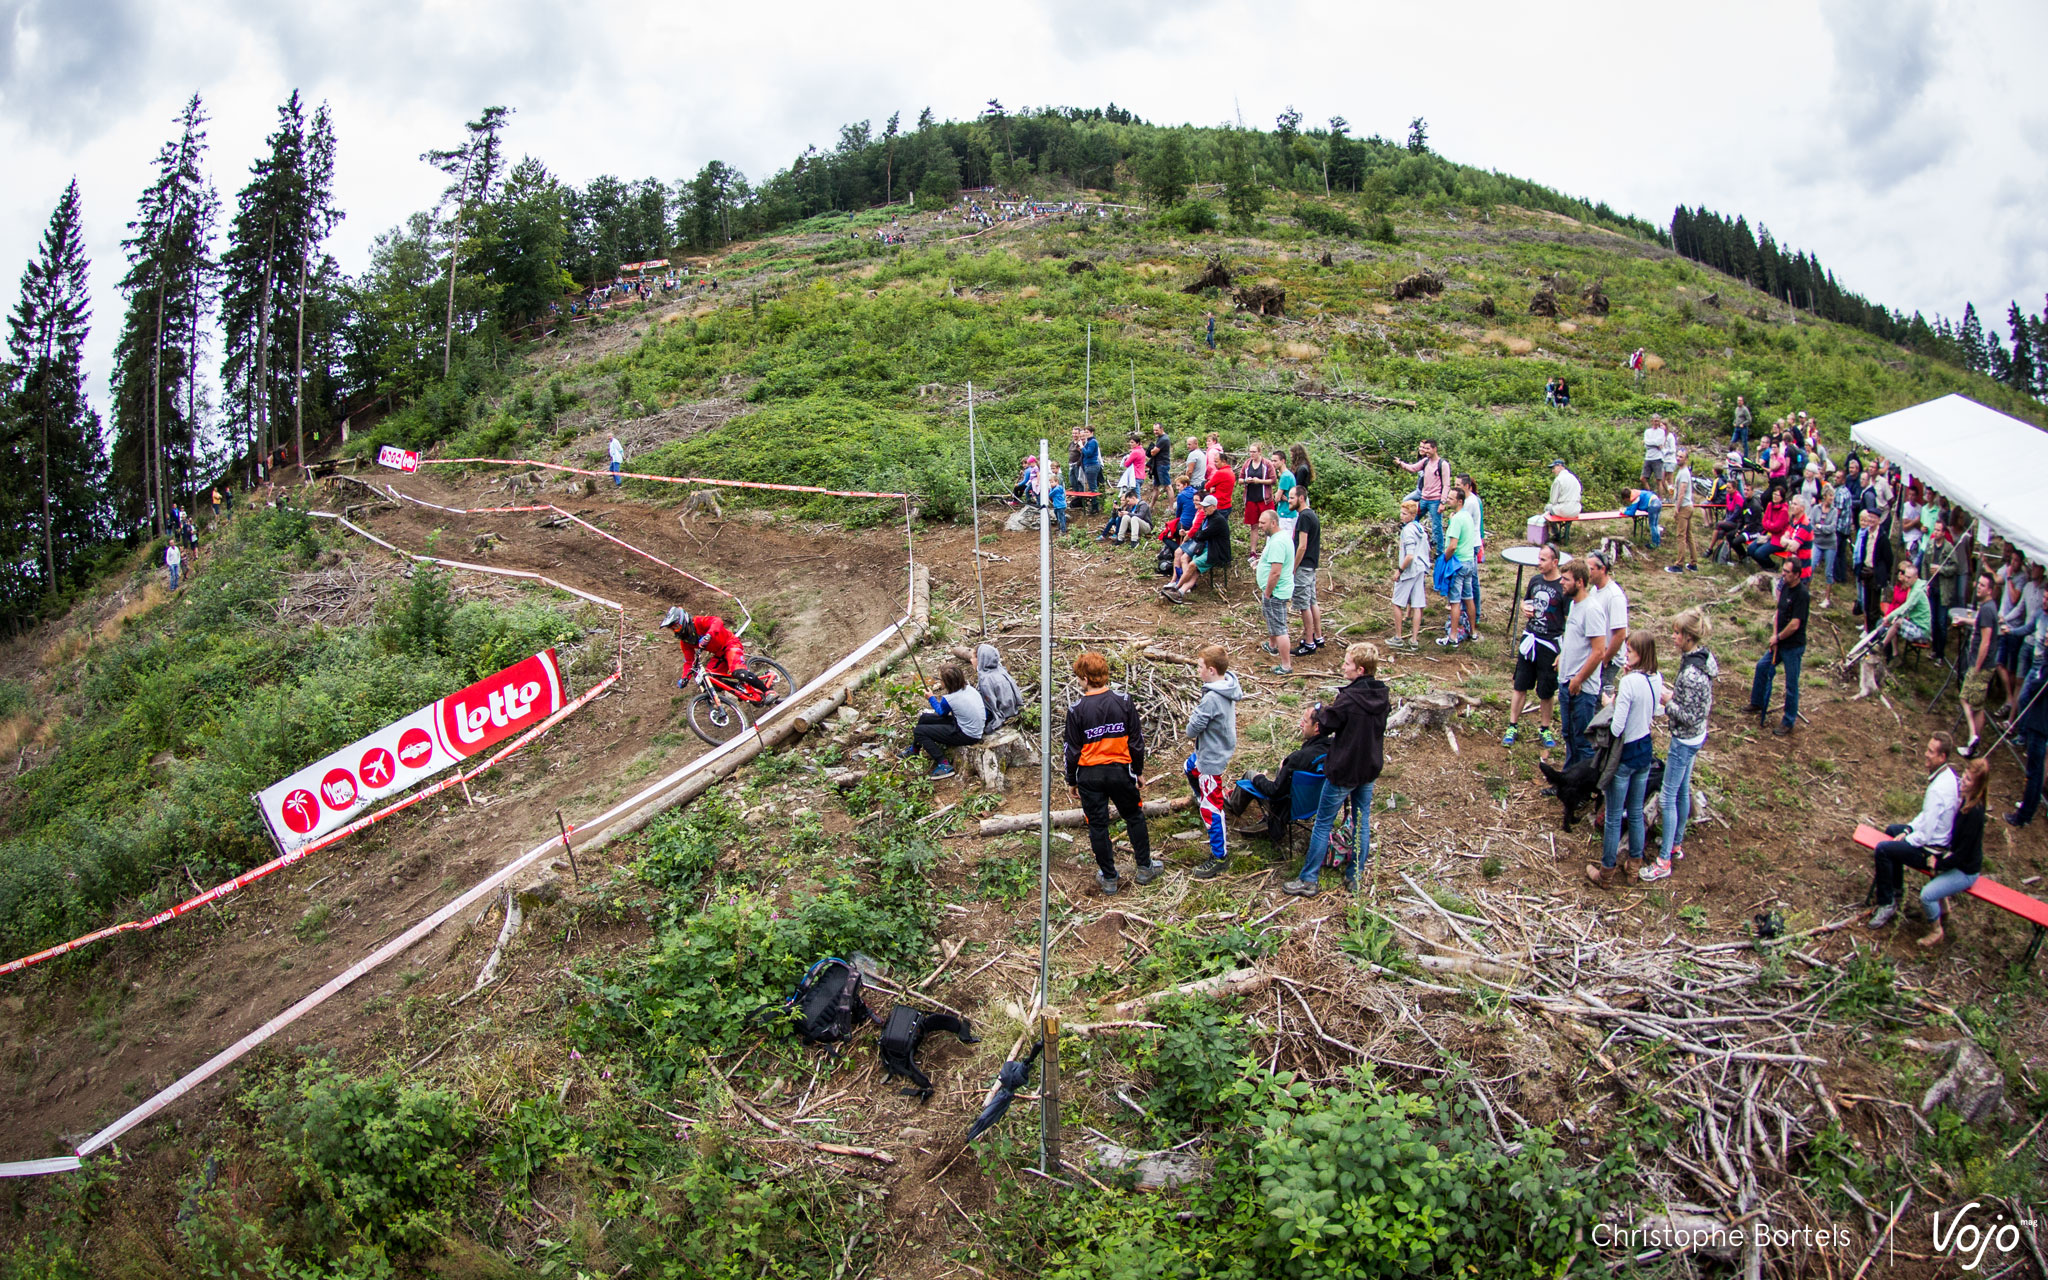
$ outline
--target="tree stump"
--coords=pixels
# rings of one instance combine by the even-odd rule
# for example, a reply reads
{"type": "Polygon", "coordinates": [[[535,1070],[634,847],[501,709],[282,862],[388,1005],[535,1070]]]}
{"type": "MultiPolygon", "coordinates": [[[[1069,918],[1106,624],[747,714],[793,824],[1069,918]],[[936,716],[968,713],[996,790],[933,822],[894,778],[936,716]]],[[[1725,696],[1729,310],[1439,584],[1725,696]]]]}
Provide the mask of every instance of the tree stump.
{"type": "Polygon", "coordinates": [[[1210,258],[1202,275],[1182,290],[1187,294],[1199,294],[1210,288],[1225,289],[1231,287],[1232,277],[1219,254],[1210,258]]]}
{"type": "Polygon", "coordinates": [[[1558,314],[1558,306],[1556,294],[1552,289],[1546,286],[1535,293],[1529,305],[1529,314],[1536,317],[1556,318],[1558,314]]]}
{"type": "Polygon", "coordinates": [[[1483,317],[1491,318],[1497,316],[1497,306],[1493,297],[1489,295],[1482,297],[1477,306],[1477,313],[1483,317]]]}
{"type": "Polygon", "coordinates": [[[1410,275],[1397,282],[1391,295],[1395,301],[1438,295],[1444,287],[1444,278],[1431,271],[1425,270],[1410,275]]]}
{"type": "Polygon", "coordinates": [[[1394,729],[1412,725],[1428,728],[1447,726],[1464,704],[1464,698],[1457,694],[1448,692],[1429,692],[1404,700],[1388,718],[1387,728],[1394,729]]]}
{"type": "Polygon", "coordinates": [[[1330,267],[1334,266],[1332,254],[1326,250],[1322,254],[1319,260],[1319,265],[1325,267],[1330,267]]]}
{"type": "Polygon", "coordinates": [[[1259,315],[1274,316],[1284,315],[1285,291],[1276,285],[1258,284],[1238,289],[1235,294],[1236,307],[1241,310],[1247,310],[1259,315]]]}

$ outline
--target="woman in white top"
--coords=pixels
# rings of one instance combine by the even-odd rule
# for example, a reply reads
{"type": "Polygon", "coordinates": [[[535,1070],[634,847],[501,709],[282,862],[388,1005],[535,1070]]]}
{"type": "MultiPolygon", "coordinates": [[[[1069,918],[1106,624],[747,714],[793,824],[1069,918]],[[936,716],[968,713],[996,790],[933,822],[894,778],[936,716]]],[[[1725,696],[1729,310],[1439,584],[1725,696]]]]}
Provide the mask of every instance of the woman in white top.
{"type": "Polygon", "coordinates": [[[1420,504],[1412,498],[1403,501],[1400,509],[1402,518],[1397,555],[1397,575],[1393,589],[1396,631],[1388,640],[1391,648],[1418,648],[1423,607],[1426,603],[1430,558],[1427,528],[1420,522],[1420,504]],[[1410,624],[1411,634],[1405,638],[1401,632],[1404,620],[1410,624]]]}
{"type": "Polygon", "coordinates": [[[1589,879],[1601,887],[1611,887],[1617,876],[1617,859],[1624,818],[1629,830],[1629,858],[1641,860],[1646,844],[1645,801],[1647,783],[1654,756],[1651,733],[1652,720],[1662,711],[1664,688],[1657,666],[1654,637],[1645,629],[1628,633],[1622,656],[1624,672],[1612,702],[1611,728],[1620,758],[1607,788],[1602,863],[1586,867],[1589,879]]]}

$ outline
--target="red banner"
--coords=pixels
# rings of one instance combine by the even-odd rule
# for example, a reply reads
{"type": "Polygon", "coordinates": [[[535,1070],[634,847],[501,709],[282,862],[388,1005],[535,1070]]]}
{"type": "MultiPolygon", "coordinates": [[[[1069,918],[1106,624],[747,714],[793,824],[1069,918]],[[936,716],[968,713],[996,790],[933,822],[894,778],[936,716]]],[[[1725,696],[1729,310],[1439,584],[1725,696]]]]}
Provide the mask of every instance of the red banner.
{"type": "Polygon", "coordinates": [[[416,472],[420,464],[420,454],[416,451],[401,449],[394,446],[386,445],[379,448],[376,460],[379,465],[395,470],[408,473],[416,472]]]}
{"type": "Polygon", "coordinates": [[[289,852],[341,826],[373,802],[400,791],[545,719],[563,705],[563,690],[553,650],[545,651],[419,710],[272,785],[255,798],[279,847],[289,852]]]}

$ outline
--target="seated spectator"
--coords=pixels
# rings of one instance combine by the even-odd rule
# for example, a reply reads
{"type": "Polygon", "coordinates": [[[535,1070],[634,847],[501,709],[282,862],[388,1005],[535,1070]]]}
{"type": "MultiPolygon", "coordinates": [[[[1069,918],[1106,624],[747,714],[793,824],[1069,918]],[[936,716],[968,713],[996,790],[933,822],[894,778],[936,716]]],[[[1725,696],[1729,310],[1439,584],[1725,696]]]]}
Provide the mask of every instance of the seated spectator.
{"type": "Polygon", "coordinates": [[[1786,492],[1782,484],[1772,483],[1758,517],[1758,531],[1747,538],[1746,553],[1761,569],[1775,570],[1780,549],[1779,540],[1791,524],[1791,514],[1786,499],[1786,492]]]}
{"type": "Polygon", "coordinates": [[[1947,854],[1929,855],[1924,865],[1932,876],[1920,893],[1924,913],[1932,928],[1919,942],[1920,947],[1931,948],[1944,940],[1945,932],[1941,922],[1944,899],[1972,889],[1982,869],[1989,761],[1973,760],[1966,769],[1960,787],[1959,810],[1954,822],[1947,854]]]}
{"type": "Polygon", "coordinates": [[[1663,504],[1662,497],[1652,489],[1623,488],[1619,491],[1623,504],[1621,514],[1628,517],[1645,517],[1648,521],[1652,548],[1661,547],[1661,515],[1663,504]]]}
{"type": "Polygon", "coordinates": [[[999,652],[994,645],[983,643],[976,648],[977,688],[986,712],[986,721],[983,732],[984,738],[1017,717],[1022,711],[1021,693],[1013,678],[1004,665],[999,652]]]}
{"type": "Polygon", "coordinates": [[[1906,646],[1929,641],[1932,622],[1932,614],[1925,583],[1919,579],[1917,569],[1910,563],[1904,563],[1898,568],[1898,578],[1905,591],[1904,597],[1888,613],[1879,629],[1885,633],[1882,643],[1889,659],[1895,660],[1903,655],[1906,646]]]}
{"type": "Polygon", "coordinates": [[[1176,603],[1185,601],[1199,574],[1218,567],[1227,567],[1231,557],[1231,541],[1227,513],[1221,510],[1213,494],[1201,499],[1201,519],[1176,555],[1176,569],[1172,581],[1162,589],[1162,595],[1176,603]]]}
{"type": "Polygon", "coordinates": [[[1037,459],[1033,456],[1027,456],[1023,462],[1019,481],[1013,486],[1012,494],[1023,505],[1038,506],[1037,486],[1037,459]]]}
{"type": "Polygon", "coordinates": [[[1927,741],[1922,758],[1929,774],[1921,808],[1911,823],[1887,825],[1886,834],[1891,838],[1879,843],[1873,851],[1874,872],[1873,897],[1875,907],[1868,927],[1878,929],[1890,924],[1897,914],[1897,902],[1902,891],[1904,866],[1928,866],[1930,850],[1948,850],[1960,805],[1959,783],[1949,764],[1954,752],[1953,738],[1947,733],[1935,733],[1927,741]]]}
{"type": "Polygon", "coordinates": [[[1570,519],[1582,514],[1583,492],[1581,482],[1568,468],[1564,459],[1556,458],[1550,463],[1553,477],[1543,515],[1554,518],[1546,526],[1546,540],[1562,544],[1568,541],[1571,524],[1570,519]]]}
{"type": "Polygon", "coordinates": [[[1151,504],[1142,499],[1136,490],[1126,494],[1119,517],[1116,540],[1135,546],[1143,539],[1149,537],[1153,527],[1152,522],[1153,510],[1151,504]]]}
{"type": "Polygon", "coordinates": [[[987,710],[978,690],[968,685],[964,671],[958,663],[947,662],[940,669],[940,692],[927,695],[931,711],[920,714],[913,732],[913,744],[898,754],[906,760],[924,751],[934,763],[929,777],[940,779],[954,776],[955,771],[945,757],[951,747],[977,744],[982,740],[987,726],[987,710]]]}
{"type": "Polygon", "coordinates": [[[1224,809],[1231,817],[1241,817],[1253,803],[1260,807],[1262,820],[1256,826],[1239,826],[1239,834],[1273,837],[1283,833],[1294,817],[1291,810],[1292,790],[1297,770],[1321,775],[1334,735],[1321,730],[1315,721],[1312,710],[1304,713],[1300,727],[1303,743],[1286,756],[1278,770],[1271,777],[1261,772],[1242,779],[1226,793],[1224,809]]]}

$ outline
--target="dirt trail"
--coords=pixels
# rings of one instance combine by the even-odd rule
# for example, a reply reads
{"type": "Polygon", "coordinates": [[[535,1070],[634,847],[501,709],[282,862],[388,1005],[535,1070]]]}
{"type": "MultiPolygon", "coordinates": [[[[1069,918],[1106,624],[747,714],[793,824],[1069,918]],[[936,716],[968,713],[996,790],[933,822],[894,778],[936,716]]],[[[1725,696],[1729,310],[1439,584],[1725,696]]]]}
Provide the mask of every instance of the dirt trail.
{"type": "MultiPolygon", "coordinates": [[[[669,604],[738,616],[728,601],[580,528],[538,528],[543,513],[470,517],[405,505],[355,515],[355,522],[402,548],[424,550],[436,529],[443,556],[542,573],[627,606],[625,681],[472,786],[473,808],[453,791],[268,879],[215,907],[146,935],[105,944],[84,976],[33,970],[0,996],[0,1059],[13,1073],[13,1088],[0,1092],[0,1159],[52,1155],[204,1060],[391,936],[555,830],[557,808],[573,823],[694,757],[704,748],[682,723],[673,642],[655,626],[669,604]],[[473,539],[488,531],[500,540],[479,551],[473,539]]],[[[543,499],[744,597],[758,620],[748,638],[805,680],[900,615],[907,578],[900,529],[851,536],[818,528],[790,529],[749,518],[693,517],[686,531],[672,510],[613,496],[602,488],[593,496],[555,492],[543,499]]],[[[472,981],[489,940],[453,922],[407,956],[337,997],[272,1043],[360,1049],[383,1028],[365,1007],[472,981]]],[[[402,477],[393,482],[417,497],[450,506],[506,505],[503,482],[402,477]]],[[[592,633],[573,685],[584,687],[610,669],[616,634],[607,616],[592,633]]],[[[455,591],[504,595],[507,581],[457,572],[455,591]]],[[[360,487],[347,485],[312,502],[330,509],[362,500],[360,487]]],[[[360,541],[346,553],[376,563],[388,553],[360,541]]]]}

